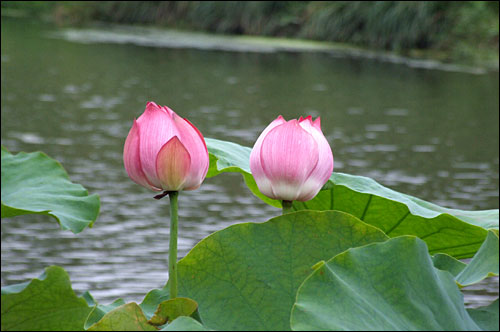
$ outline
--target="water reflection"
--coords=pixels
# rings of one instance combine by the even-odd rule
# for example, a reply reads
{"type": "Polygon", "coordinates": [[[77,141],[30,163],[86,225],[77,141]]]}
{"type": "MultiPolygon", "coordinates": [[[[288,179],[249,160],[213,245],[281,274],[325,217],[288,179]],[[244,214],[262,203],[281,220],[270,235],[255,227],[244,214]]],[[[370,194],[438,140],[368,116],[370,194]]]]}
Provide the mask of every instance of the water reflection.
{"type": "MultiPolygon", "coordinates": [[[[94,227],[78,235],[58,230],[53,219],[31,215],[2,221],[2,285],[25,281],[38,275],[46,266],[58,264],[67,269],[78,292],[90,290],[97,299],[106,302],[122,296],[127,301],[139,301],[148,290],[162,286],[167,279],[168,203],[151,199],[154,194],[129,181],[122,164],[123,143],[134,118],[141,114],[148,100],[168,105],[182,116],[187,117],[208,137],[231,140],[250,147],[265,126],[280,114],[289,119],[308,114],[321,117],[323,130],[333,149],[336,171],[368,176],[392,188],[448,207],[473,210],[498,208],[499,172],[498,73],[480,75],[409,68],[389,63],[332,56],[327,54],[239,53],[146,47],[118,44],[81,44],[45,37],[52,29],[29,22],[2,19],[1,142],[13,151],[43,151],[62,162],[73,180],[101,196],[101,215],[94,227]]],[[[179,254],[183,256],[202,238],[235,222],[260,222],[280,213],[250,195],[239,175],[233,174],[206,180],[199,190],[181,194],[179,254]]],[[[466,302],[475,307],[498,296],[498,277],[480,285],[481,291],[467,291],[466,302]]]]}

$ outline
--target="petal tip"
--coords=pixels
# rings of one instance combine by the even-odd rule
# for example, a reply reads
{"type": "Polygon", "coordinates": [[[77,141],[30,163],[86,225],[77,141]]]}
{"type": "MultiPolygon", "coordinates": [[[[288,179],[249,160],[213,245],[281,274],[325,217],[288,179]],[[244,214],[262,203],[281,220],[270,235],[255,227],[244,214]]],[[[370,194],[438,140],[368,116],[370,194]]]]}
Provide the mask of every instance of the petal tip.
{"type": "Polygon", "coordinates": [[[161,109],[166,112],[166,113],[170,115],[175,114],[177,114],[174,111],[167,106],[162,106],[161,109]]]}
{"type": "Polygon", "coordinates": [[[298,121],[301,122],[305,121],[309,121],[312,124],[313,123],[312,118],[312,116],[310,115],[304,118],[301,116],[298,121]]]}
{"type": "Polygon", "coordinates": [[[315,127],[320,130],[321,130],[321,120],[319,115],[318,117],[315,121],[314,119],[313,126],[315,127]]]}
{"type": "Polygon", "coordinates": [[[156,103],[152,101],[148,101],[146,106],[146,110],[151,109],[160,108],[156,103]]]}

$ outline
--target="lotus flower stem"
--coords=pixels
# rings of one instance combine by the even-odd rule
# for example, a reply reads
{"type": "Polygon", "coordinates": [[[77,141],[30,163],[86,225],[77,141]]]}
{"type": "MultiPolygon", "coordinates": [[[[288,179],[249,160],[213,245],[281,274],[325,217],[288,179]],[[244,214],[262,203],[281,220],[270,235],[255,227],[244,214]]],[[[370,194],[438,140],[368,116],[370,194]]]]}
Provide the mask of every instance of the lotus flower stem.
{"type": "Polygon", "coordinates": [[[294,201],[290,201],[284,200],[282,201],[283,213],[282,212],[283,216],[285,214],[293,212],[292,206],[293,202],[294,201]]]}
{"type": "Polygon", "coordinates": [[[170,203],[170,232],[169,255],[169,272],[170,294],[170,298],[172,299],[177,297],[177,249],[178,227],[178,191],[169,191],[170,203]]]}

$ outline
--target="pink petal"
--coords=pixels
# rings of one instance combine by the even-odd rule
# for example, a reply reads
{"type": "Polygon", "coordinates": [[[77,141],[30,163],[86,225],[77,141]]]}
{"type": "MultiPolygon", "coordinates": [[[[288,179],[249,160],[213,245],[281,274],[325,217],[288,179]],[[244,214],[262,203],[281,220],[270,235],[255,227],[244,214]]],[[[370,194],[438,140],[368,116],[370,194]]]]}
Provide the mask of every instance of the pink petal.
{"type": "Polygon", "coordinates": [[[172,113],[176,113],[167,106],[160,106],[158,107],[165,111],[168,115],[172,116],[172,113]]]}
{"type": "Polygon", "coordinates": [[[320,181],[319,182],[317,178],[311,176],[307,178],[305,182],[302,185],[300,189],[300,193],[295,199],[295,200],[300,201],[306,201],[310,200],[316,196],[323,186],[326,181],[324,182],[320,181]]]}
{"type": "Polygon", "coordinates": [[[124,164],[126,170],[129,176],[133,181],[142,186],[155,190],[160,190],[160,189],[150,184],[145,175],[142,169],[140,158],[140,147],[139,143],[140,139],[140,132],[139,125],[135,119],[133,125],[126,139],[124,146],[124,150],[123,154],[124,164]]]}
{"type": "Polygon", "coordinates": [[[295,200],[300,194],[300,189],[302,185],[307,179],[318,163],[318,145],[312,135],[302,128],[297,120],[292,120],[284,124],[278,126],[269,131],[262,142],[260,157],[261,162],[264,173],[271,182],[272,190],[276,198],[286,200],[295,200]]]}
{"type": "Polygon", "coordinates": [[[173,118],[178,130],[180,140],[191,156],[191,164],[189,174],[185,184],[186,190],[192,190],[198,188],[203,181],[207,173],[209,165],[209,159],[208,152],[205,141],[200,131],[186,119],[179,117],[175,112],[173,118]]]}
{"type": "Polygon", "coordinates": [[[300,126],[305,130],[312,135],[318,146],[319,158],[316,166],[309,176],[308,181],[304,183],[304,186],[302,190],[301,196],[306,197],[314,197],[324,184],[327,182],[331,175],[333,170],[333,155],[329,144],[322,132],[320,126],[320,122],[319,118],[313,123],[310,117],[309,117],[300,122],[300,126]]]}
{"type": "Polygon", "coordinates": [[[157,156],[156,163],[156,172],[161,183],[161,186],[163,190],[175,191],[182,190],[189,173],[191,162],[191,157],[189,153],[177,136],[175,136],[167,142],[160,150],[157,156]]]}
{"type": "Polygon", "coordinates": [[[250,166],[251,172],[255,180],[260,191],[265,195],[269,197],[274,197],[270,181],[267,178],[262,167],[260,155],[261,155],[261,148],[262,142],[268,133],[274,128],[279,125],[287,123],[281,115],[268,125],[260,135],[257,140],[251,152],[250,159],[250,166]]]}
{"type": "Polygon", "coordinates": [[[321,131],[321,126],[320,117],[318,117],[314,122],[313,124],[317,129],[321,131]]]}
{"type": "Polygon", "coordinates": [[[140,144],[141,148],[140,153],[140,158],[143,171],[150,183],[157,187],[161,187],[161,183],[156,172],[156,163],[157,155],[163,145],[173,137],[179,135],[177,128],[174,123],[172,116],[166,109],[160,107],[153,102],[149,102],[144,113],[139,118],[137,121],[141,128],[140,144]]]}

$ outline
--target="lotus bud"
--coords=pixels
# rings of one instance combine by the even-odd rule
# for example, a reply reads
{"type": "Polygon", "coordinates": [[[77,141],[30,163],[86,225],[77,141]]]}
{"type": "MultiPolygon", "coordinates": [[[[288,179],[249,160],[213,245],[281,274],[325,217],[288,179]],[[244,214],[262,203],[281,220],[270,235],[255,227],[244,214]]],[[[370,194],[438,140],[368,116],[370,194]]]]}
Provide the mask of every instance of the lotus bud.
{"type": "Polygon", "coordinates": [[[315,197],[321,188],[328,180],[333,170],[333,157],[331,149],[321,130],[319,117],[313,122],[311,116],[297,120],[293,119],[288,122],[280,115],[262,133],[257,140],[251,152],[250,159],[250,168],[259,189],[263,194],[273,199],[288,201],[308,201],[315,197]]]}
{"type": "Polygon", "coordinates": [[[142,186],[157,191],[169,191],[192,190],[197,189],[203,181],[207,173],[209,164],[208,152],[204,138],[198,129],[187,120],[180,117],[172,110],[165,106],[159,106],[153,102],[148,102],[144,113],[134,122],[125,142],[123,156],[125,169],[132,180],[142,186]]]}

